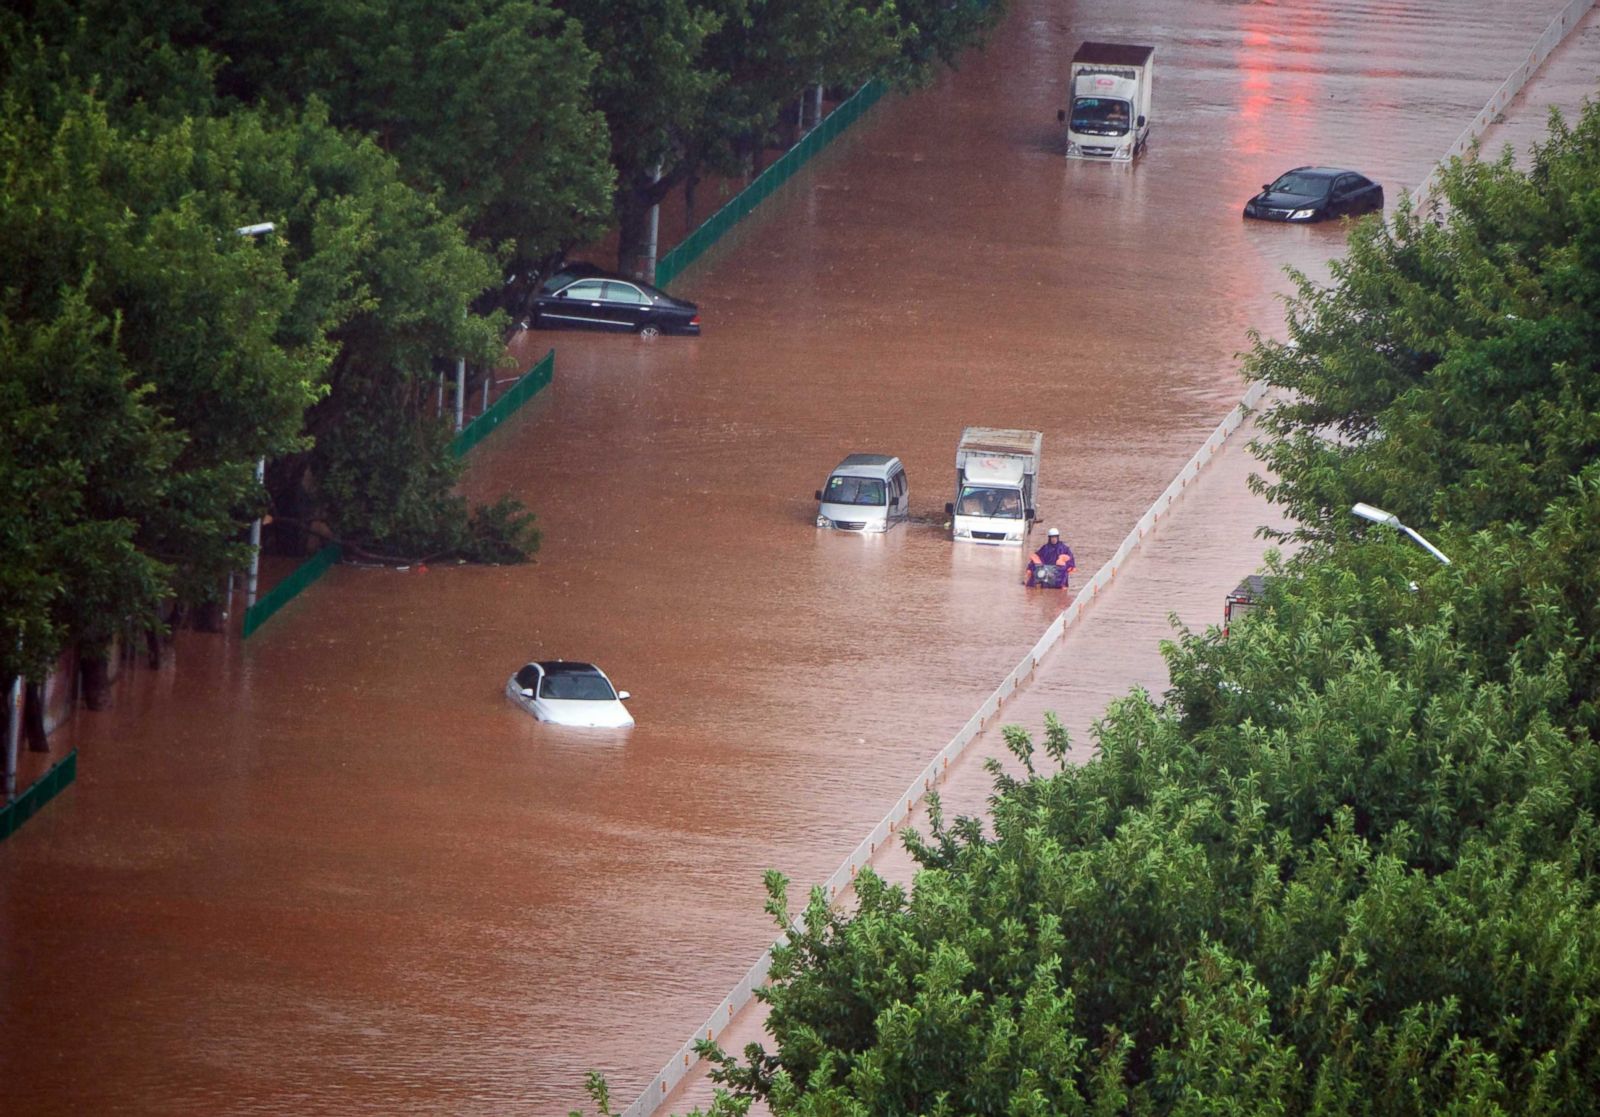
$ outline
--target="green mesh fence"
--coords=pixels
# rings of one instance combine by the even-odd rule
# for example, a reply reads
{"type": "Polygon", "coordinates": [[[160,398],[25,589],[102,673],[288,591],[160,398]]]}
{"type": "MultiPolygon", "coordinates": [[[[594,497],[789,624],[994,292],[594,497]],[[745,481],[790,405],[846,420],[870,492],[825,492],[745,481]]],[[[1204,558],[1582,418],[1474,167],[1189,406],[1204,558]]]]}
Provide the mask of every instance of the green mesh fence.
{"type": "Polygon", "coordinates": [[[726,233],[781,187],[809,160],[852,124],[884,94],[886,86],[875,78],[842,103],[798,143],[770,165],[753,181],[658,261],[655,279],[656,286],[665,287],[693,263],[726,233]]]}
{"type": "Polygon", "coordinates": [[[300,592],[313,583],[332,565],[341,558],[341,549],[337,544],[329,543],[324,545],[309,559],[296,568],[290,575],[246,609],[243,626],[243,637],[247,638],[269,618],[300,592]]]}
{"type": "Polygon", "coordinates": [[[0,840],[5,840],[57,794],[73,782],[76,776],[77,754],[75,748],[11,802],[0,808],[0,840]]]}
{"type": "MultiPolygon", "coordinates": [[[[555,354],[553,348],[526,373],[486,411],[464,427],[451,442],[449,452],[458,460],[552,380],[555,354]]],[[[337,544],[328,544],[294,570],[289,576],[246,609],[242,637],[247,638],[290,600],[319,579],[326,570],[340,560],[342,553],[337,544]]]]}
{"type": "Polygon", "coordinates": [[[551,382],[553,375],[555,353],[553,348],[490,407],[460,431],[450,445],[450,452],[457,459],[463,456],[531,398],[551,382]]]}

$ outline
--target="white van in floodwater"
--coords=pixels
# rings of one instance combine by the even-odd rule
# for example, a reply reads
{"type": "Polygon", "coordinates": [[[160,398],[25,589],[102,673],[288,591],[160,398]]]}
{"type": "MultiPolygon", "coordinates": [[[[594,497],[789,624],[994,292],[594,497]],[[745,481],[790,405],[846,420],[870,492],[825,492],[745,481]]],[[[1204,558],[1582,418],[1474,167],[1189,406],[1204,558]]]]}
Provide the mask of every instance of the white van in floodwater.
{"type": "Polygon", "coordinates": [[[897,457],[878,454],[858,453],[847,456],[831,473],[824,488],[814,493],[819,506],[816,522],[817,527],[860,532],[883,532],[909,516],[908,482],[904,467],[897,457]]]}

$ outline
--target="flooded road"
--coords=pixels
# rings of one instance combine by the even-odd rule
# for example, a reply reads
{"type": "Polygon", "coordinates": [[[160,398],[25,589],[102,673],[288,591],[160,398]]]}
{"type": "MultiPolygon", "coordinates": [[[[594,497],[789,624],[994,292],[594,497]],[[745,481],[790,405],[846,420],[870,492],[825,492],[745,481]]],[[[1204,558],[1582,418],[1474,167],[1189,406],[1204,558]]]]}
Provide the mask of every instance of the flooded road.
{"type": "Polygon", "coordinates": [[[562,1113],[581,1103],[584,1071],[602,1070],[625,1105],[770,941],[760,872],[777,867],[801,888],[826,876],[1045,628],[1060,602],[1020,591],[1018,552],[952,546],[937,524],[950,497],[955,439],[968,423],[1044,431],[1040,510],[1073,544],[1082,571],[1095,569],[1243,391],[1234,360],[1249,326],[1280,333],[1285,264],[1324,276],[1340,231],[1242,223],[1238,209],[1258,184],[1299,162],[1347,163],[1383,182],[1391,198],[1421,178],[1549,21],[1551,4],[1502,2],[1465,13],[1412,1],[1347,5],[1130,2],[1115,7],[1019,0],[987,51],[916,96],[888,98],[673,288],[702,304],[702,339],[522,335],[524,360],[557,346],[555,384],[475,451],[464,489],[476,499],[512,493],[538,513],[545,543],[536,563],[517,568],[337,569],[247,643],[185,634],[174,664],[124,681],[114,710],[81,715],[55,746],[80,748],[79,782],[0,849],[0,1078],[16,1113],[562,1113]],[[1132,169],[1064,161],[1058,127],[1067,58],[1085,37],[1157,45],[1153,143],[1132,169]],[[507,674],[533,656],[594,659],[633,697],[634,730],[601,736],[535,724],[500,694],[507,674]],[[876,540],[816,532],[811,493],[849,451],[897,453],[908,466],[915,523],[876,540]]]}

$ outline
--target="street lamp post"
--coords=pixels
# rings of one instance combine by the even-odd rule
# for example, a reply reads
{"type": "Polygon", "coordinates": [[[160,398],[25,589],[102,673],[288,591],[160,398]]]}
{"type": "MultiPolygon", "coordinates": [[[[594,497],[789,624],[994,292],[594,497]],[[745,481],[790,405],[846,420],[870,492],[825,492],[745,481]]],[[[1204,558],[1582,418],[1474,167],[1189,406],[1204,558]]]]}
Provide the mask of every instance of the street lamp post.
{"type": "MultiPolygon", "coordinates": [[[[247,609],[256,603],[258,581],[262,519],[258,516],[253,520],[250,531],[251,556],[248,571],[246,589],[246,603],[247,609]]],[[[262,222],[239,227],[235,230],[238,236],[253,237],[269,234],[275,231],[275,222],[262,222]]],[[[256,462],[255,477],[258,486],[264,483],[264,456],[256,462]]],[[[231,598],[231,574],[230,576],[230,600],[231,598]]]]}
{"type": "Polygon", "coordinates": [[[1363,503],[1356,503],[1351,510],[1353,514],[1363,519],[1388,526],[1402,531],[1418,543],[1443,564],[1451,566],[1451,561],[1446,555],[1417,532],[1400,521],[1396,515],[1380,508],[1363,503]]]}
{"type": "MultiPolygon", "coordinates": [[[[252,521],[250,532],[251,557],[248,570],[246,592],[246,605],[248,609],[256,604],[258,581],[262,520],[260,515],[252,521]]],[[[258,487],[264,483],[264,458],[258,458],[255,471],[255,477],[258,487]]]]}

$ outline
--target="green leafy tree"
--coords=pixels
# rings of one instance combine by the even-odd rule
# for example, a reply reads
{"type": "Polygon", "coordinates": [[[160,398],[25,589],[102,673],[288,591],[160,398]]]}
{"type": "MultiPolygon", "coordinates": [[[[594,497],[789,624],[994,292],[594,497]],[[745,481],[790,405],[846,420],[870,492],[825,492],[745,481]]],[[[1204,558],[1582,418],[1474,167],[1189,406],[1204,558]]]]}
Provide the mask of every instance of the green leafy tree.
{"type": "MultiPolygon", "coordinates": [[[[41,446],[20,459],[33,469],[63,469],[80,489],[69,516],[44,518],[36,527],[95,520],[120,541],[114,550],[47,545],[35,554],[51,564],[57,620],[46,643],[77,643],[92,662],[104,657],[115,634],[149,626],[167,597],[198,604],[215,597],[227,572],[243,565],[236,529],[260,501],[252,473],[256,457],[297,446],[301,414],[317,393],[326,355],[315,345],[284,345],[276,335],[294,288],[280,261],[237,237],[238,214],[254,212],[240,191],[216,180],[236,179],[242,169],[226,150],[206,149],[192,121],[133,137],[113,126],[97,99],[63,89],[52,99],[22,97],[25,90],[9,84],[3,91],[6,203],[0,216],[0,247],[12,265],[0,290],[0,309],[16,360],[5,372],[24,409],[48,418],[49,444],[63,454],[57,467],[41,446]],[[29,377],[25,355],[65,346],[72,352],[52,377],[29,377]],[[59,395],[80,401],[73,408],[51,402],[59,395]]],[[[60,646],[27,657],[32,669],[60,646]]]]}
{"type": "Polygon", "coordinates": [[[857,87],[871,75],[890,68],[899,55],[903,31],[892,5],[872,8],[847,0],[748,0],[741,9],[731,10],[705,44],[705,67],[728,78],[710,95],[704,112],[684,135],[682,177],[693,223],[694,185],[706,171],[733,177],[748,173],[761,151],[791,134],[797,100],[808,85],[857,87]]]}
{"type": "Polygon", "coordinates": [[[182,442],[151,405],[149,389],[138,386],[116,349],[116,322],[93,310],[82,287],[63,291],[50,317],[21,324],[0,314],[0,411],[6,429],[0,441],[0,525],[0,612],[7,618],[0,653],[5,677],[45,678],[62,649],[78,639],[101,652],[125,622],[156,624],[171,567],[137,545],[140,521],[168,498],[170,471],[182,442]]]}
{"type": "Polygon", "coordinates": [[[713,94],[728,83],[728,75],[703,65],[706,41],[730,17],[742,17],[746,0],[560,0],[563,10],[582,25],[585,42],[598,59],[591,86],[593,103],[604,116],[610,139],[610,161],[617,174],[614,211],[620,234],[619,267],[633,271],[645,244],[648,213],[687,171],[685,138],[694,132],[707,113],[713,94]]]}
{"type": "Polygon", "coordinates": [[[164,105],[181,93],[176,115],[198,112],[206,105],[240,105],[297,113],[314,100],[324,103],[333,126],[366,135],[399,161],[403,182],[438,198],[441,211],[460,221],[473,243],[495,254],[513,280],[604,232],[610,213],[613,184],[604,119],[590,102],[589,81],[596,59],[584,46],[580,27],[542,0],[453,0],[441,4],[326,3],[286,13],[281,5],[252,0],[220,6],[188,2],[135,6],[98,0],[38,4],[33,26],[50,25],[56,37],[68,37],[79,70],[103,73],[108,95],[131,110],[152,97],[164,105]]]}

